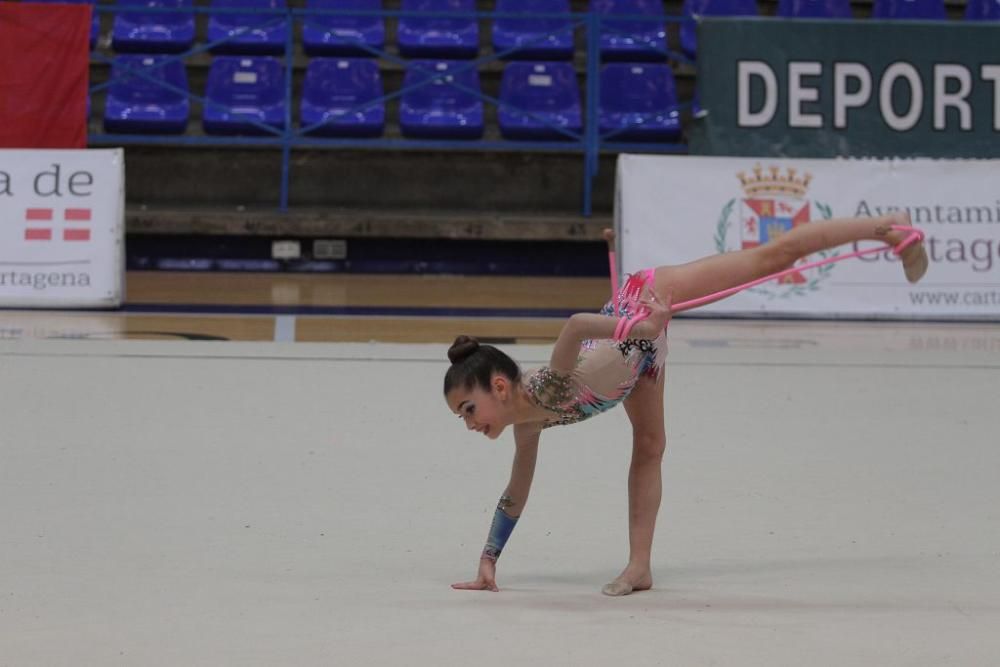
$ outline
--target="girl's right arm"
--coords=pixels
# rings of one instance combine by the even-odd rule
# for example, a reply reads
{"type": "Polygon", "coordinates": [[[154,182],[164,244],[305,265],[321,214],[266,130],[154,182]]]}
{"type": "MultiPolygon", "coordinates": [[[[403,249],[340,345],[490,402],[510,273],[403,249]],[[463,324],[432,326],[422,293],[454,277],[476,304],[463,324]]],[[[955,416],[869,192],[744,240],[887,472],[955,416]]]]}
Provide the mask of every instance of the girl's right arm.
{"type": "Polygon", "coordinates": [[[452,588],[464,590],[485,590],[498,591],[495,580],[496,561],[510,533],[524,509],[530,489],[536,464],[540,429],[534,425],[523,424],[514,426],[514,432],[516,448],[510,480],[498,504],[487,542],[480,559],[479,568],[476,580],[453,584],[452,588]]]}
{"type": "MultiPolygon", "coordinates": [[[[549,365],[550,369],[563,373],[569,373],[575,368],[579,355],[580,343],[584,340],[613,338],[619,322],[618,318],[599,314],[587,313],[576,313],[569,318],[563,327],[553,349],[549,365]]],[[[671,302],[672,294],[668,293],[665,298],[660,298],[651,288],[647,288],[646,296],[639,303],[649,311],[648,317],[636,324],[632,330],[632,337],[643,339],[655,339],[665,328],[671,317],[671,302]]]]}

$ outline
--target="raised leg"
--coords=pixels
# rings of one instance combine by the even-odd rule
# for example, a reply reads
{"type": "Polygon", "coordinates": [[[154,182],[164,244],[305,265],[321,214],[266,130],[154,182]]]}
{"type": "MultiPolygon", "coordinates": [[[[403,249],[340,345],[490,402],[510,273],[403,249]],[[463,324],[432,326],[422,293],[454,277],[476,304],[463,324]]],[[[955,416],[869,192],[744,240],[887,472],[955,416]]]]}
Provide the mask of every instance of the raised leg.
{"type": "MultiPolygon", "coordinates": [[[[807,224],[795,228],[766,244],[753,248],[711,256],[683,265],[657,267],[655,275],[656,290],[662,294],[671,291],[674,304],[713,294],[790,268],[800,259],[816,252],[863,240],[881,241],[894,246],[902,242],[908,234],[904,231],[893,229],[892,225],[909,225],[909,215],[900,212],[881,217],[836,219],[807,224]]],[[[922,243],[914,243],[904,250],[901,257],[908,280],[916,283],[927,268],[927,257],[922,243]]]]}
{"type": "Polygon", "coordinates": [[[633,448],[628,480],[629,536],[629,561],[623,572],[601,590],[604,594],[614,596],[626,595],[634,591],[649,589],[652,585],[651,566],[651,552],[656,519],[661,500],[662,488],[661,466],[666,444],[664,416],[664,369],[656,379],[643,377],[625,400],[624,405],[633,428],[633,448]]]}

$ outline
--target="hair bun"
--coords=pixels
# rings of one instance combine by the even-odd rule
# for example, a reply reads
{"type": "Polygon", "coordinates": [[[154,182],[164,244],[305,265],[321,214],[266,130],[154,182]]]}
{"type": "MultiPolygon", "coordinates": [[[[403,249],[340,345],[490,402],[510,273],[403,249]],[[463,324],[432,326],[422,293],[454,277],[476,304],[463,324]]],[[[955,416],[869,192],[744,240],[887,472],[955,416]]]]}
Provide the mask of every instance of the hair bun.
{"type": "Polygon", "coordinates": [[[448,358],[454,364],[462,362],[477,351],[480,346],[479,341],[475,338],[465,335],[459,335],[448,350],[448,358]]]}

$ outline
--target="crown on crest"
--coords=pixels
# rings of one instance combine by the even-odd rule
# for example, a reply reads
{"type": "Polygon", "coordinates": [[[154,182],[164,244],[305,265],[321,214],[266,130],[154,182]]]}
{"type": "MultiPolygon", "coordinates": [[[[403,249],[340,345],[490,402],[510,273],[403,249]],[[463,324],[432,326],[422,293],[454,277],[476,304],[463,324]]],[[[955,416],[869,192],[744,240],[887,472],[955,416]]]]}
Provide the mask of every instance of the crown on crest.
{"type": "Polygon", "coordinates": [[[738,173],[742,188],[747,196],[751,197],[763,194],[782,194],[801,198],[805,197],[812,175],[805,172],[801,177],[797,176],[797,171],[789,167],[783,175],[779,167],[773,166],[766,171],[758,164],[753,169],[753,175],[747,176],[744,171],[738,173]]]}

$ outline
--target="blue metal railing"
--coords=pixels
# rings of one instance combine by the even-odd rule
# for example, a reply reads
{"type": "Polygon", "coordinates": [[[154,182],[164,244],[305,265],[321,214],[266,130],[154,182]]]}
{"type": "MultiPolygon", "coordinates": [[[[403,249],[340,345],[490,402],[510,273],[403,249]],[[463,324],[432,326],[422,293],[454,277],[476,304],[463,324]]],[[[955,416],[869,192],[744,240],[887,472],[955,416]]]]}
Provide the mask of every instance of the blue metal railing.
{"type": "MultiPolygon", "coordinates": [[[[93,132],[88,137],[92,145],[126,145],[131,144],[227,146],[260,146],[281,148],[280,210],[288,210],[291,153],[294,148],[321,148],[578,152],[584,157],[582,214],[591,214],[593,181],[598,172],[598,159],[602,150],[615,152],[684,153],[687,147],[681,143],[614,142],[621,129],[602,134],[599,128],[600,72],[600,37],[602,32],[622,32],[612,24],[623,22],[643,22],[666,26],[690,20],[678,17],[639,15],[602,15],[594,12],[582,13],[431,12],[390,10],[343,10],[188,7],[155,7],[96,5],[94,10],[102,14],[254,14],[271,19],[252,27],[258,28],[289,22],[284,48],[285,83],[284,128],[272,126],[248,116],[242,119],[263,131],[266,136],[220,136],[189,134],[132,134],[93,132]],[[584,95],[583,132],[574,132],[535,114],[452,80],[449,85],[498,108],[506,108],[535,118],[563,136],[563,141],[473,140],[464,139],[326,138],[309,134],[326,121],[298,128],[293,121],[294,27],[311,16],[403,18],[441,18],[486,20],[507,19],[560,19],[570,23],[538,36],[538,41],[567,30],[584,33],[584,95]]],[[[137,68],[118,63],[116,71],[120,75],[139,78],[200,103],[205,108],[229,109],[189,90],[182,89],[150,74],[151,70],[204,53],[240,37],[241,31],[217,40],[200,44],[178,54],[160,54],[154,67],[137,68]]],[[[453,62],[462,63],[446,72],[426,72],[426,78],[341,112],[347,114],[385,103],[439,80],[498,61],[532,44],[522,44],[500,52],[492,52],[473,59],[453,62]]],[[[357,40],[351,46],[406,70],[409,60],[357,40]]],[[[660,60],[694,65],[683,52],[650,44],[643,48],[660,60]]],[[[113,72],[107,81],[91,86],[91,95],[109,88],[115,81],[113,72]]],[[[95,49],[91,61],[110,65],[114,59],[95,49]]],[[[690,101],[677,103],[678,112],[691,106],[690,101]]]]}

